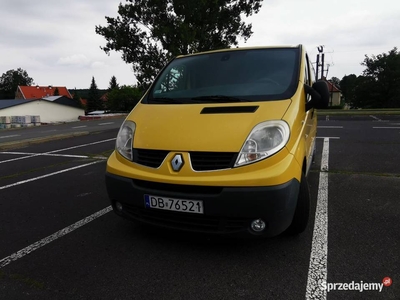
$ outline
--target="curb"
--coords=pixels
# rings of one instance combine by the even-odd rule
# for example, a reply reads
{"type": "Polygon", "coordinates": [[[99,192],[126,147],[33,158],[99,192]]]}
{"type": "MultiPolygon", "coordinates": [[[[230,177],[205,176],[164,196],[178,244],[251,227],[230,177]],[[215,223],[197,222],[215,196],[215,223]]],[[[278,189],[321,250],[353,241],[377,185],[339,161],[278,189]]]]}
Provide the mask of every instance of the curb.
{"type": "Polygon", "coordinates": [[[125,113],[123,114],[118,114],[107,116],[106,114],[105,116],[99,115],[91,115],[79,116],[79,118],[77,118],[81,121],[100,120],[103,119],[111,119],[125,117],[129,114],[125,113]]]}
{"type": "Polygon", "coordinates": [[[345,115],[343,116],[350,115],[400,115],[400,110],[317,110],[317,114],[320,115],[345,115]]]}
{"type": "Polygon", "coordinates": [[[0,144],[0,150],[5,150],[16,149],[26,147],[30,145],[37,144],[54,140],[60,140],[69,138],[74,137],[89,135],[89,134],[88,130],[83,132],[74,132],[66,134],[62,134],[49,136],[36,138],[10,142],[0,144]]]}

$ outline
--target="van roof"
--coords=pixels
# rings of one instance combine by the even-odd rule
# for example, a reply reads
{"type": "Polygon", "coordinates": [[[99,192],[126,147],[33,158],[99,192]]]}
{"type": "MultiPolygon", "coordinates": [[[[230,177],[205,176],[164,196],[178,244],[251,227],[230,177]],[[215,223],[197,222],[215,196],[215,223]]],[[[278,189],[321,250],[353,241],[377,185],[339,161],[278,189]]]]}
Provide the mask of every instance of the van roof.
{"type": "Polygon", "coordinates": [[[178,58],[192,56],[204,54],[212,53],[236,51],[247,50],[267,49],[294,48],[300,48],[303,46],[300,44],[295,46],[291,45],[285,45],[265,46],[258,46],[246,47],[228,48],[213,50],[200,52],[184,55],[179,55],[175,58],[178,58]]]}

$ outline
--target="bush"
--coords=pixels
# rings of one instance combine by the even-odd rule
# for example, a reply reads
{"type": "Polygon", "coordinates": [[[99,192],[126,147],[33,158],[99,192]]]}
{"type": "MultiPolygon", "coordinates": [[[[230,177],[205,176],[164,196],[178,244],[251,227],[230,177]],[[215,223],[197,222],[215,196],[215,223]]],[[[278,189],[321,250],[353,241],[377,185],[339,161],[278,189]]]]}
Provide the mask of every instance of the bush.
{"type": "Polygon", "coordinates": [[[130,112],[140,99],[142,95],[142,91],[137,87],[125,86],[120,87],[112,89],[107,95],[107,102],[106,107],[108,111],[115,112],[130,112]]]}
{"type": "Polygon", "coordinates": [[[330,106],[326,109],[343,109],[343,105],[336,105],[334,106],[330,106]]]}

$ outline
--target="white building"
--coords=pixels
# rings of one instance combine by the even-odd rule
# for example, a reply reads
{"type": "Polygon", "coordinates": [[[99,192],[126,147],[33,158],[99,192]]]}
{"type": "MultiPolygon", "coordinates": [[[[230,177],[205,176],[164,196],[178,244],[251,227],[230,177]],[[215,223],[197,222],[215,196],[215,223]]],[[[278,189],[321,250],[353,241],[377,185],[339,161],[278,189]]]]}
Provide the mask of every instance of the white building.
{"type": "Polygon", "coordinates": [[[73,100],[62,96],[58,97],[49,97],[49,99],[25,100],[16,99],[10,100],[0,100],[0,116],[23,116],[27,115],[34,116],[40,116],[40,123],[52,123],[65,122],[78,121],[79,116],[85,115],[84,109],[75,104],[73,100]]]}

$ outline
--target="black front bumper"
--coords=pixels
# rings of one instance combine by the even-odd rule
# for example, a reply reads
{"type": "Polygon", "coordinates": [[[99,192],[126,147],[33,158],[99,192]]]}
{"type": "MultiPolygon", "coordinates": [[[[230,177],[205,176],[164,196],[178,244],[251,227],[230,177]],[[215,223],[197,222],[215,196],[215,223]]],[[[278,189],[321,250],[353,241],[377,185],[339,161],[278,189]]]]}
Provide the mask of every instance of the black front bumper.
{"type": "Polygon", "coordinates": [[[229,187],[195,186],[168,184],[144,181],[118,176],[106,172],[106,187],[114,210],[117,214],[129,219],[153,225],[194,232],[228,234],[236,235],[242,233],[260,235],[268,237],[275,236],[283,232],[291,224],[296,206],[299,189],[299,182],[295,179],[281,185],[266,187],[229,187]],[[145,208],[144,194],[180,199],[193,200],[202,200],[204,204],[204,214],[197,214],[145,208]],[[267,224],[266,229],[260,234],[256,233],[250,229],[251,221],[261,218],[267,224]],[[116,202],[122,203],[122,212],[116,209],[116,202]]]}

